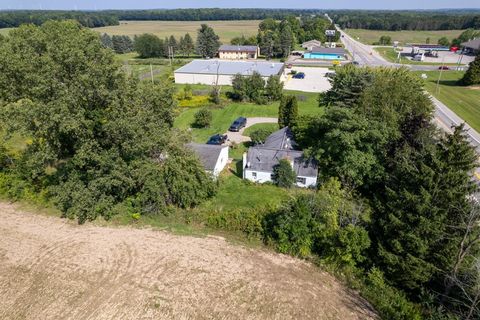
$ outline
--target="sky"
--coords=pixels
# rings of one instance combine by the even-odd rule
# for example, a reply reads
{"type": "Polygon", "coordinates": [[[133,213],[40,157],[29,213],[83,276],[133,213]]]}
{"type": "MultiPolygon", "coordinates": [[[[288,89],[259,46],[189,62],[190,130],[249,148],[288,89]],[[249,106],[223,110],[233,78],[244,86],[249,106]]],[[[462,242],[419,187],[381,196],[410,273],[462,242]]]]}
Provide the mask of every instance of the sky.
{"type": "Polygon", "coordinates": [[[392,0],[302,0],[298,1],[292,0],[192,0],[155,0],[41,0],[0,0],[0,10],[5,9],[45,9],[88,10],[117,9],[142,9],[165,8],[202,8],[209,7],[232,8],[309,8],[332,9],[427,9],[450,8],[480,8],[480,0],[400,0],[396,1],[392,0]]]}

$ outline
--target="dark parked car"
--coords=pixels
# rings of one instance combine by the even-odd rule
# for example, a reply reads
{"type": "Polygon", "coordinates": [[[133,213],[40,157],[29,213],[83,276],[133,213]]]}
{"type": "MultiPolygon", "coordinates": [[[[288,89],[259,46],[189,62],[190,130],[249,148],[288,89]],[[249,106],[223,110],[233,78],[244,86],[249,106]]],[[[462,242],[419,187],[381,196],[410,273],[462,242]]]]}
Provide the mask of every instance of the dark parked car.
{"type": "Polygon", "coordinates": [[[296,73],[293,77],[293,78],[298,79],[303,79],[305,78],[305,74],[303,72],[300,72],[296,73]]]}
{"type": "Polygon", "coordinates": [[[228,138],[227,135],[216,134],[216,135],[211,136],[207,143],[207,144],[214,145],[221,145],[226,142],[227,138],[228,138]]]}
{"type": "Polygon", "coordinates": [[[437,69],[442,70],[449,70],[451,69],[447,66],[441,66],[437,69]]]}
{"type": "Polygon", "coordinates": [[[236,119],[229,128],[229,131],[237,132],[241,129],[245,127],[247,122],[247,119],[243,117],[240,117],[236,119]]]}

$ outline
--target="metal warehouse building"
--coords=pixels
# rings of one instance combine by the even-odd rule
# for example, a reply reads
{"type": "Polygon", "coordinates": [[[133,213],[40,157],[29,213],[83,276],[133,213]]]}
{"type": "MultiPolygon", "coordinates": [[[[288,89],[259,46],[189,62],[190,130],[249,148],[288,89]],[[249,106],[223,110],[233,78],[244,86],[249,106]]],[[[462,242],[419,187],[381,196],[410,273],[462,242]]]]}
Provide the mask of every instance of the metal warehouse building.
{"type": "Polygon", "coordinates": [[[195,60],[184,66],[174,71],[175,83],[186,84],[199,84],[214,85],[217,81],[218,76],[218,85],[231,85],[233,76],[239,74],[246,76],[252,75],[256,71],[266,80],[273,75],[281,76],[283,81],[284,64],[282,63],[251,61],[233,61],[215,60],[195,60]]]}

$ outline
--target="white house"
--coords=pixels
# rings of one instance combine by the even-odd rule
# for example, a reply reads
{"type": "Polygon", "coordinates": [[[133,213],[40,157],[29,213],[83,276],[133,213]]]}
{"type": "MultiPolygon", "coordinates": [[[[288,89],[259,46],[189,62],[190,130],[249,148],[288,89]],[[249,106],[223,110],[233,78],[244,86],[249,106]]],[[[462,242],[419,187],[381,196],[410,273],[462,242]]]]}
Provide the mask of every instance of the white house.
{"type": "Polygon", "coordinates": [[[222,45],[218,50],[218,54],[220,59],[231,59],[235,60],[248,59],[257,59],[260,52],[259,46],[235,45],[222,45]]]}
{"type": "Polygon", "coordinates": [[[175,83],[185,84],[228,85],[232,85],[232,79],[236,74],[240,74],[247,77],[255,72],[259,73],[266,81],[271,75],[276,75],[281,76],[284,80],[284,64],[276,62],[252,61],[241,61],[227,60],[212,59],[208,60],[194,60],[174,71],[175,83]]]}
{"type": "Polygon", "coordinates": [[[228,161],[229,155],[229,146],[215,145],[202,144],[192,143],[185,145],[197,154],[197,156],[207,172],[212,174],[216,179],[225,167],[228,161]]]}
{"type": "Polygon", "coordinates": [[[274,167],[277,166],[280,160],[285,159],[289,160],[296,175],[296,185],[299,187],[315,187],[317,184],[318,167],[315,161],[311,159],[306,159],[302,151],[294,150],[296,145],[291,131],[286,127],[274,133],[267,138],[264,144],[255,146],[249,148],[248,152],[243,155],[243,178],[258,183],[273,182],[274,167]]]}

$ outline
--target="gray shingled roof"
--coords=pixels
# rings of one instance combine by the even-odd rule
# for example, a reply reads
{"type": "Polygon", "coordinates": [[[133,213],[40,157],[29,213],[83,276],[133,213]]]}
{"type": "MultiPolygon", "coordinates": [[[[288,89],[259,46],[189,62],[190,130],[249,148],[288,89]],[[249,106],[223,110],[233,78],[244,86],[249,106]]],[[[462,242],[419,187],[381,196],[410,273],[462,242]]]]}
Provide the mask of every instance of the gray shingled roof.
{"type": "Polygon", "coordinates": [[[223,75],[234,75],[239,73],[243,75],[251,75],[255,71],[264,77],[267,77],[273,75],[278,75],[282,72],[284,64],[280,63],[255,61],[231,61],[213,59],[209,60],[194,60],[188,64],[176,70],[175,73],[184,73],[207,74],[217,74],[217,68],[218,70],[218,74],[223,75]]]}
{"type": "Polygon", "coordinates": [[[472,40],[471,41],[465,42],[461,44],[462,46],[477,50],[480,50],[480,38],[472,40]]]}
{"type": "Polygon", "coordinates": [[[295,148],[296,144],[293,138],[293,134],[289,128],[285,127],[273,133],[269,136],[267,138],[262,146],[264,147],[281,150],[292,150],[295,148]]]}
{"type": "Polygon", "coordinates": [[[221,45],[218,51],[238,52],[256,52],[258,51],[258,47],[257,46],[231,45],[221,45]]]}
{"type": "Polygon", "coordinates": [[[321,43],[321,41],[317,40],[311,40],[307,41],[303,43],[302,42],[302,46],[309,46],[313,44],[314,45],[320,45],[321,43]]]}
{"type": "Polygon", "coordinates": [[[274,167],[278,164],[281,159],[288,159],[294,162],[293,169],[297,176],[308,177],[316,177],[318,172],[318,167],[315,161],[304,158],[302,151],[273,149],[260,146],[250,147],[247,154],[247,169],[253,171],[268,172],[273,173],[274,167]]]}
{"type": "Polygon", "coordinates": [[[346,53],[345,49],[341,48],[329,48],[317,47],[313,47],[311,51],[311,53],[330,54],[332,54],[345,55],[346,53]]]}
{"type": "Polygon", "coordinates": [[[189,143],[185,145],[197,154],[198,157],[204,167],[206,171],[213,171],[220,155],[221,150],[227,146],[212,145],[193,143],[189,143]]]}
{"type": "Polygon", "coordinates": [[[291,130],[287,127],[286,127],[271,134],[266,140],[264,144],[249,148],[247,155],[247,169],[254,171],[273,172],[274,167],[278,164],[280,159],[290,159],[294,163],[293,168],[297,176],[310,177],[317,177],[318,168],[315,161],[304,158],[302,151],[293,150],[296,145],[291,130]]]}

